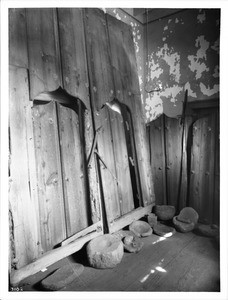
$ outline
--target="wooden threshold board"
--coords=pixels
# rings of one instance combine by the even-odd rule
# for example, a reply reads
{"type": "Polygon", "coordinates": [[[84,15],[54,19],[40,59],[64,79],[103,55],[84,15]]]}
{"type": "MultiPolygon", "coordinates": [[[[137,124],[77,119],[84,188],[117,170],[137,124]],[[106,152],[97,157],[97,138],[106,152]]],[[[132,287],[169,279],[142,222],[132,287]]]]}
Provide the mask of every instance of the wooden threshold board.
{"type": "Polygon", "coordinates": [[[66,258],[53,265],[44,273],[40,272],[27,279],[25,283],[21,282],[23,290],[32,291],[40,290],[40,285],[36,284],[56,269],[65,264],[82,263],[85,267],[84,271],[77,280],[66,286],[62,291],[165,291],[205,291],[203,292],[219,291],[220,287],[219,268],[219,251],[212,239],[200,236],[191,232],[189,233],[177,233],[173,236],[169,238],[162,238],[153,234],[149,237],[143,238],[144,246],[140,252],[136,254],[130,253],[125,253],[121,263],[113,269],[95,269],[88,266],[85,249],[66,258]]]}

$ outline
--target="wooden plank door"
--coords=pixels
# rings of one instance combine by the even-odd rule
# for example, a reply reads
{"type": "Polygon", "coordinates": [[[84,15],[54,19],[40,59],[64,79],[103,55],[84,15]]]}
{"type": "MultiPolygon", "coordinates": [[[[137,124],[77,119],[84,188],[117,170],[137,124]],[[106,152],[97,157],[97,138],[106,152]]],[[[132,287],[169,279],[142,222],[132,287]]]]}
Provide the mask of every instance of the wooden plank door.
{"type": "Polygon", "coordinates": [[[217,156],[216,149],[217,145],[216,139],[218,139],[218,129],[216,121],[216,111],[207,116],[203,117],[196,121],[193,125],[193,137],[192,141],[191,164],[190,176],[189,199],[189,204],[198,212],[199,216],[201,222],[210,223],[214,220],[218,221],[218,217],[214,215],[215,211],[218,213],[219,202],[217,198],[215,203],[215,164],[215,159],[217,156]]]}
{"type": "Polygon", "coordinates": [[[143,116],[140,93],[137,69],[136,63],[135,50],[133,42],[132,32],[130,27],[124,23],[119,21],[111,16],[107,15],[108,31],[109,33],[111,58],[113,74],[115,84],[116,96],[120,101],[128,107],[132,120],[135,143],[137,161],[134,163],[138,165],[141,194],[141,206],[146,206],[154,203],[154,192],[153,185],[149,163],[149,146],[146,137],[146,130],[143,116]]]}
{"type": "MultiPolygon", "coordinates": [[[[93,105],[95,125],[99,130],[97,151],[101,159],[100,162],[102,181],[103,193],[108,223],[110,232],[117,230],[122,226],[133,220],[132,214],[137,207],[134,200],[130,163],[143,165],[137,179],[137,186],[139,193],[138,197],[140,198],[139,205],[146,206],[153,202],[153,196],[147,192],[152,192],[149,165],[147,165],[148,153],[144,143],[146,140],[142,116],[141,103],[137,104],[130,104],[139,101],[139,96],[133,96],[133,88],[137,89],[138,80],[137,75],[133,42],[131,36],[129,39],[129,26],[123,28],[122,32],[127,30],[127,35],[124,40],[121,40],[121,44],[115,44],[119,37],[114,36],[110,28],[114,28],[114,32],[117,34],[120,28],[115,24],[110,24],[102,10],[86,9],[85,14],[85,25],[87,45],[87,52],[90,80],[92,105],[93,105]],[[122,114],[112,110],[111,104],[107,107],[106,103],[111,101],[116,98],[127,107],[128,113],[122,114]],[[113,71],[114,55],[117,51],[118,54],[119,64],[116,68],[120,70],[124,68],[115,78],[114,69],[113,71]],[[122,57],[121,49],[121,45],[125,45],[132,64],[126,66],[126,51],[122,57]],[[135,153],[130,162],[128,144],[136,144],[135,153]],[[126,126],[131,126],[132,133],[135,134],[134,141],[129,138],[126,133],[126,126]],[[132,92],[132,96],[125,92],[126,84],[132,92]],[[117,86],[117,78],[121,78],[121,86],[117,86]],[[134,78],[129,84],[130,77],[134,78]],[[129,121],[129,125],[126,125],[125,121],[129,121]],[[136,119],[133,114],[137,114],[136,119]],[[123,101],[124,96],[127,98],[123,101]],[[142,153],[140,148],[143,148],[142,153]],[[146,172],[144,167],[147,167],[146,172]]],[[[139,86],[137,91],[139,94],[139,86]]]]}

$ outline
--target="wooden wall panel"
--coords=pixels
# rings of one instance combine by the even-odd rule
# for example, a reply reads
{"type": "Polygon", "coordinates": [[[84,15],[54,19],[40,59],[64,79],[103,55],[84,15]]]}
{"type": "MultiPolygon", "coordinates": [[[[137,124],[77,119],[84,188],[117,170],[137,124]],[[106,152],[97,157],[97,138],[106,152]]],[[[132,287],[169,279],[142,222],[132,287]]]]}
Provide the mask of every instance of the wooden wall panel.
{"type": "Polygon", "coordinates": [[[124,121],[122,117],[119,113],[110,110],[111,123],[112,129],[112,135],[115,159],[116,168],[118,184],[118,192],[120,205],[120,209],[121,215],[123,215],[133,210],[134,208],[133,195],[131,179],[129,167],[129,162],[127,150],[125,134],[124,127],[123,123],[124,121]]]}
{"type": "Polygon", "coordinates": [[[202,222],[210,223],[213,218],[214,188],[214,171],[215,143],[215,114],[211,114],[210,116],[202,118],[198,120],[194,123],[193,130],[193,143],[191,161],[191,168],[190,191],[190,199],[189,204],[199,213],[199,217],[202,222]]]}
{"type": "Polygon", "coordinates": [[[111,122],[108,109],[105,106],[102,110],[101,108],[105,102],[112,100],[114,88],[112,78],[112,72],[108,50],[108,39],[104,14],[101,10],[95,9],[85,9],[85,27],[88,63],[90,82],[90,90],[96,130],[100,128],[98,135],[98,142],[97,147],[99,155],[103,160],[107,167],[107,169],[100,160],[102,183],[105,204],[108,222],[112,221],[120,216],[120,205],[118,197],[117,174],[116,175],[115,159],[113,151],[113,144],[111,126],[111,122]]]}
{"type": "Polygon", "coordinates": [[[14,65],[20,67],[28,68],[28,63],[27,44],[26,23],[25,13],[25,9],[21,8],[10,8],[9,11],[9,64],[14,65]]]}
{"type": "Polygon", "coordinates": [[[76,8],[61,8],[57,9],[58,15],[59,37],[61,53],[61,61],[63,77],[63,85],[65,90],[70,94],[81,99],[89,110],[90,107],[89,90],[88,76],[87,71],[86,51],[85,46],[84,27],[83,20],[82,9],[76,8]]]}
{"type": "Polygon", "coordinates": [[[152,182],[151,171],[149,165],[149,152],[148,143],[146,137],[146,130],[143,118],[137,70],[135,54],[131,28],[123,22],[119,22],[117,19],[107,15],[108,28],[110,41],[110,46],[111,58],[113,69],[115,86],[116,96],[118,99],[129,107],[132,114],[136,147],[140,178],[143,202],[143,205],[147,205],[154,202],[154,191],[152,182]]]}
{"type": "Polygon", "coordinates": [[[9,113],[10,139],[10,180],[9,199],[13,217],[13,231],[16,255],[17,269],[31,262],[41,254],[40,241],[39,214],[37,210],[38,205],[36,195],[36,187],[34,183],[36,175],[33,171],[35,162],[32,156],[33,146],[33,139],[31,109],[29,103],[28,78],[26,69],[10,67],[10,80],[9,84],[10,92],[9,113]]]}
{"type": "Polygon", "coordinates": [[[83,167],[84,153],[80,138],[79,125],[79,119],[77,114],[72,109],[59,106],[59,129],[62,166],[64,189],[64,194],[66,207],[67,235],[70,236],[88,226],[88,219],[87,195],[85,190],[86,186],[86,180],[83,167]]]}
{"type": "MultiPolygon", "coordinates": [[[[63,8],[65,9],[58,9],[59,38],[61,51],[61,58],[63,81],[63,87],[68,93],[80,99],[85,105],[87,109],[83,117],[81,127],[84,127],[85,146],[86,158],[88,159],[91,151],[94,135],[94,130],[93,126],[89,95],[88,72],[87,67],[86,52],[84,30],[83,14],[82,9],[77,8],[73,9],[63,8]]],[[[87,167],[89,186],[89,193],[92,218],[93,223],[97,222],[101,218],[100,205],[100,197],[98,177],[96,163],[93,155],[90,162],[90,166],[87,167]]],[[[88,217],[84,222],[89,222],[88,217]]],[[[83,207],[87,201],[85,198],[83,207]]],[[[83,186],[87,189],[88,187],[83,186]]]]}
{"type": "Polygon", "coordinates": [[[180,124],[178,119],[174,119],[165,117],[165,135],[166,159],[167,181],[167,192],[168,204],[177,207],[178,201],[178,190],[180,182],[181,161],[182,139],[181,141],[183,127],[180,124]]]}
{"type": "Polygon", "coordinates": [[[164,114],[157,119],[153,122],[151,122],[148,128],[148,137],[150,145],[150,161],[152,172],[153,177],[154,187],[156,198],[156,204],[159,205],[167,204],[166,189],[166,158],[164,144],[164,114]]]}
{"type": "Polygon", "coordinates": [[[56,20],[56,13],[55,9],[45,8],[37,9],[39,8],[34,9],[30,8],[26,10],[27,29],[28,41],[29,66],[30,82],[30,96],[32,100],[40,93],[46,91],[52,91],[57,89],[61,84],[60,66],[58,42],[57,35],[56,20]]]}
{"type": "Polygon", "coordinates": [[[42,235],[41,240],[44,251],[50,250],[54,246],[66,238],[65,217],[64,211],[63,192],[61,168],[58,129],[58,124],[56,114],[56,105],[53,101],[45,105],[38,105],[33,107],[34,126],[35,148],[36,152],[37,178],[40,212],[41,231],[42,235]]]}
{"type": "Polygon", "coordinates": [[[215,127],[215,137],[216,135],[215,142],[215,175],[214,192],[214,196],[213,215],[213,221],[215,224],[219,224],[220,218],[220,173],[220,155],[219,157],[220,152],[220,148],[219,131],[220,131],[219,126],[219,111],[217,108],[216,112],[215,127]]]}

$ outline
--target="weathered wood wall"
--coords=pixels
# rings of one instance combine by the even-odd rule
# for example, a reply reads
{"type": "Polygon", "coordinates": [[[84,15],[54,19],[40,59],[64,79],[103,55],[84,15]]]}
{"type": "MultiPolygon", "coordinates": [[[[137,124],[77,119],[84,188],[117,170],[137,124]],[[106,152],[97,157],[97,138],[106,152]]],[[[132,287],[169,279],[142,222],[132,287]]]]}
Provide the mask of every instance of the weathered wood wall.
{"type": "Polygon", "coordinates": [[[153,185],[149,165],[149,152],[143,120],[133,40],[131,31],[128,26],[111,17],[107,17],[102,10],[94,9],[45,8],[45,9],[9,9],[10,114],[9,118],[10,146],[10,192],[9,197],[14,225],[15,248],[17,268],[23,267],[65,240],[78,238],[81,232],[87,233],[96,229],[93,224],[102,225],[103,220],[107,220],[107,227],[112,231],[130,223],[133,218],[137,218],[149,211],[154,203],[153,185]],[[57,102],[53,94],[44,102],[30,100],[40,99],[40,94],[57,90],[61,85],[72,101],[76,101],[74,105],[66,107],[57,102]],[[104,104],[114,99],[118,99],[123,106],[120,114],[104,104]],[[90,155],[95,136],[97,136],[94,154],[90,155]],[[91,156],[89,165],[86,163],[91,156]],[[71,109],[76,105],[78,109],[71,109]]]}
{"type": "Polygon", "coordinates": [[[156,204],[165,204],[174,205],[178,211],[186,206],[192,206],[199,214],[200,222],[219,224],[219,125],[219,115],[218,108],[213,101],[209,101],[202,106],[202,102],[194,104],[195,110],[193,115],[188,115],[185,120],[183,140],[182,141],[183,127],[178,119],[172,119],[163,115],[148,125],[147,131],[150,147],[150,156],[156,200],[156,204]]]}

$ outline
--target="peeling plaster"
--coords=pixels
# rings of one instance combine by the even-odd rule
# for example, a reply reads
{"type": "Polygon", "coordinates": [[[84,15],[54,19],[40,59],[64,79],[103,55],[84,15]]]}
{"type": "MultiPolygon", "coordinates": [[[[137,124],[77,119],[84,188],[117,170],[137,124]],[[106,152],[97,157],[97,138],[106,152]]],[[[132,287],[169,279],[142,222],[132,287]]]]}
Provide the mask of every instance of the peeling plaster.
{"type": "Polygon", "coordinates": [[[219,76],[219,67],[217,64],[214,69],[214,72],[213,76],[214,78],[218,78],[219,76]]]}
{"type": "Polygon", "coordinates": [[[170,98],[170,101],[174,103],[177,101],[176,95],[177,96],[183,89],[184,88],[177,85],[175,85],[171,87],[167,87],[164,91],[160,93],[160,96],[168,98],[170,98]]]}
{"type": "Polygon", "coordinates": [[[167,44],[165,43],[163,47],[156,53],[157,56],[162,59],[167,63],[170,68],[169,74],[175,78],[175,81],[179,83],[180,79],[180,56],[177,52],[173,52],[173,48],[169,48],[167,44]]]}
{"type": "Polygon", "coordinates": [[[219,92],[219,86],[218,84],[214,84],[213,88],[211,90],[209,86],[207,88],[201,81],[200,85],[200,89],[203,94],[207,96],[211,96],[219,92]]]}
{"type": "Polygon", "coordinates": [[[188,96],[195,98],[197,97],[196,92],[195,94],[192,90],[189,82],[187,82],[184,87],[185,90],[188,90],[188,96]]]}
{"type": "Polygon", "coordinates": [[[159,117],[163,112],[163,102],[159,94],[160,93],[155,93],[152,95],[153,94],[148,94],[148,96],[145,101],[146,117],[149,121],[151,121],[159,117]]]}
{"type": "Polygon", "coordinates": [[[195,47],[196,45],[196,47],[200,47],[197,51],[196,57],[197,56],[199,58],[205,58],[206,60],[206,52],[209,47],[210,42],[206,41],[203,35],[200,36],[196,39],[195,47]]]}
{"type": "Polygon", "coordinates": [[[196,70],[196,79],[202,78],[201,77],[203,72],[208,71],[209,71],[209,69],[206,65],[204,61],[203,63],[202,60],[206,60],[207,56],[206,57],[206,52],[209,47],[209,42],[205,40],[204,36],[202,35],[198,37],[197,37],[196,41],[195,46],[200,48],[197,51],[196,55],[188,55],[188,59],[190,62],[190,63],[189,67],[192,72],[195,72],[196,70]]]}
{"type": "Polygon", "coordinates": [[[160,65],[155,63],[154,59],[151,58],[152,54],[149,58],[149,65],[150,75],[148,79],[148,80],[152,80],[151,81],[155,79],[155,78],[159,78],[160,76],[163,72],[163,71],[160,67],[160,65]]]}
{"type": "Polygon", "coordinates": [[[199,23],[203,23],[206,19],[206,15],[204,11],[203,13],[198,15],[197,18],[197,22],[199,23]]]}
{"type": "Polygon", "coordinates": [[[215,50],[217,54],[218,52],[219,54],[219,39],[217,39],[214,43],[213,47],[212,45],[211,48],[211,49],[215,50]]]}
{"type": "Polygon", "coordinates": [[[189,55],[188,58],[188,59],[190,62],[190,63],[189,67],[192,72],[195,72],[196,70],[196,74],[195,78],[198,79],[202,77],[202,73],[206,71],[209,71],[209,69],[204,62],[202,63],[199,62],[197,57],[193,55],[189,55]]]}

